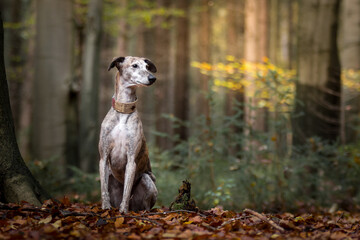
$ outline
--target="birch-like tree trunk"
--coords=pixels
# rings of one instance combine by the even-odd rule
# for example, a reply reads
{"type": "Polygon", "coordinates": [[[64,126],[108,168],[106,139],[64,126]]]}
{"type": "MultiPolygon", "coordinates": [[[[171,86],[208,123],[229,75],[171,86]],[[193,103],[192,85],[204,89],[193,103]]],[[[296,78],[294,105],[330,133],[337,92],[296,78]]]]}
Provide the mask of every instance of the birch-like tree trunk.
{"type": "Polygon", "coordinates": [[[5,70],[4,57],[4,36],[2,19],[0,11],[0,194],[0,202],[9,202],[18,203],[22,201],[26,201],[32,204],[40,206],[42,202],[50,197],[33,176],[25,164],[20,153],[17,143],[15,134],[14,125],[10,104],[8,88],[5,70]]]}
{"type": "Polygon", "coordinates": [[[340,74],[340,64],[338,54],[337,42],[338,20],[340,0],[308,0],[300,3],[299,17],[298,50],[299,54],[298,71],[298,79],[296,91],[296,96],[297,102],[295,112],[303,115],[294,119],[294,145],[301,145],[310,137],[317,136],[333,142],[338,139],[340,132],[340,95],[341,91],[340,74]]]}
{"type": "Polygon", "coordinates": [[[71,0],[36,0],[36,7],[37,16],[36,21],[36,30],[35,77],[33,89],[33,102],[31,147],[33,158],[41,160],[53,158],[58,159],[57,163],[60,171],[64,168],[65,122],[65,108],[68,83],[71,76],[71,14],[72,4],[71,0]]]}
{"type": "Polygon", "coordinates": [[[83,77],[81,89],[80,114],[80,161],[81,161],[80,165],[83,171],[93,172],[97,169],[98,153],[97,147],[99,134],[98,111],[99,87],[99,70],[100,68],[99,61],[101,42],[102,14],[102,10],[103,0],[91,0],[89,3],[87,21],[85,46],[83,60],[83,77]]]}

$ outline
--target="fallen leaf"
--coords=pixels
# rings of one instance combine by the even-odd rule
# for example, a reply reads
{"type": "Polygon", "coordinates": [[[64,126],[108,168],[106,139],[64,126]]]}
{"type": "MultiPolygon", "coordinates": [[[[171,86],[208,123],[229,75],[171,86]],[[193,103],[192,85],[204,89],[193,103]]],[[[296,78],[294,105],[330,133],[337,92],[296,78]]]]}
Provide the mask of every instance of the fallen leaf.
{"type": "Polygon", "coordinates": [[[43,219],[42,219],[37,223],[42,224],[42,223],[45,224],[50,223],[52,219],[52,217],[50,214],[47,218],[43,219]]]}
{"type": "Polygon", "coordinates": [[[51,225],[54,226],[56,228],[60,228],[62,225],[62,220],[60,220],[62,219],[58,220],[54,223],[51,225]]]}
{"type": "Polygon", "coordinates": [[[124,222],[124,218],[122,217],[118,218],[117,217],[114,224],[116,228],[120,228],[123,224],[124,222]]]}
{"type": "Polygon", "coordinates": [[[194,216],[196,217],[192,217],[188,220],[194,223],[201,223],[202,221],[201,217],[198,215],[194,216]]]}

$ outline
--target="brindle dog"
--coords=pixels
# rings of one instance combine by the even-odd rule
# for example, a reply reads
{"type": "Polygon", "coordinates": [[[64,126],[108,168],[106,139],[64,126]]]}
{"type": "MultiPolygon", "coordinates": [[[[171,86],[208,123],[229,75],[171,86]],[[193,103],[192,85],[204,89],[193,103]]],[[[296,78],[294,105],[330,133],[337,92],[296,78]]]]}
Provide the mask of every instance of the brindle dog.
{"type": "Polygon", "coordinates": [[[102,123],[101,128],[99,147],[100,157],[99,168],[101,185],[102,209],[108,209],[111,207],[119,207],[120,212],[125,213],[129,211],[150,210],[156,202],[158,192],[155,183],[155,177],[152,172],[142,125],[140,118],[136,109],[136,88],[140,86],[149,86],[153,84],[157,78],[153,75],[157,70],[154,64],[149,60],[144,58],[127,56],[115,58],[111,63],[108,70],[116,67],[118,70],[115,81],[115,93],[113,99],[113,107],[110,109],[102,123]]]}

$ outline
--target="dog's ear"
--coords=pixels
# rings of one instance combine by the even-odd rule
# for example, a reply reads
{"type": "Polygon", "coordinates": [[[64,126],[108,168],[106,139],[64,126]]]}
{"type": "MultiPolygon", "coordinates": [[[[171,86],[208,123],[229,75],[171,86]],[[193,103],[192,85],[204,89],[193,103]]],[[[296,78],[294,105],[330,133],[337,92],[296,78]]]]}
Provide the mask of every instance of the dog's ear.
{"type": "Polygon", "coordinates": [[[143,60],[147,63],[147,67],[146,65],[147,70],[148,70],[153,73],[156,73],[157,72],[157,68],[156,67],[150,60],[147,59],[143,60]]]}
{"type": "Polygon", "coordinates": [[[120,72],[120,65],[123,61],[124,63],[125,57],[116,57],[118,58],[114,58],[112,62],[111,61],[109,68],[108,66],[108,71],[110,71],[113,67],[117,67],[117,68],[120,72]]]}

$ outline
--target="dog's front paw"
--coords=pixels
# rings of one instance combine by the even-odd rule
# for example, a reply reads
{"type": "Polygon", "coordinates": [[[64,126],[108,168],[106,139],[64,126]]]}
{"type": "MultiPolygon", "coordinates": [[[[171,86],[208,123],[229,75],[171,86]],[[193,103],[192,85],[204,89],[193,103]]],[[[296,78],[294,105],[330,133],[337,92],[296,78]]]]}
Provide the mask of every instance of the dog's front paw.
{"type": "Polygon", "coordinates": [[[104,209],[110,209],[111,207],[110,203],[108,202],[102,202],[102,209],[106,210],[104,209]]]}
{"type": "Polygon", "coordinates": [[[124,213],[124,214],[128,213],[128,208],[123,204],[121,204],[119,210],[120,213],[124,213]]]}

